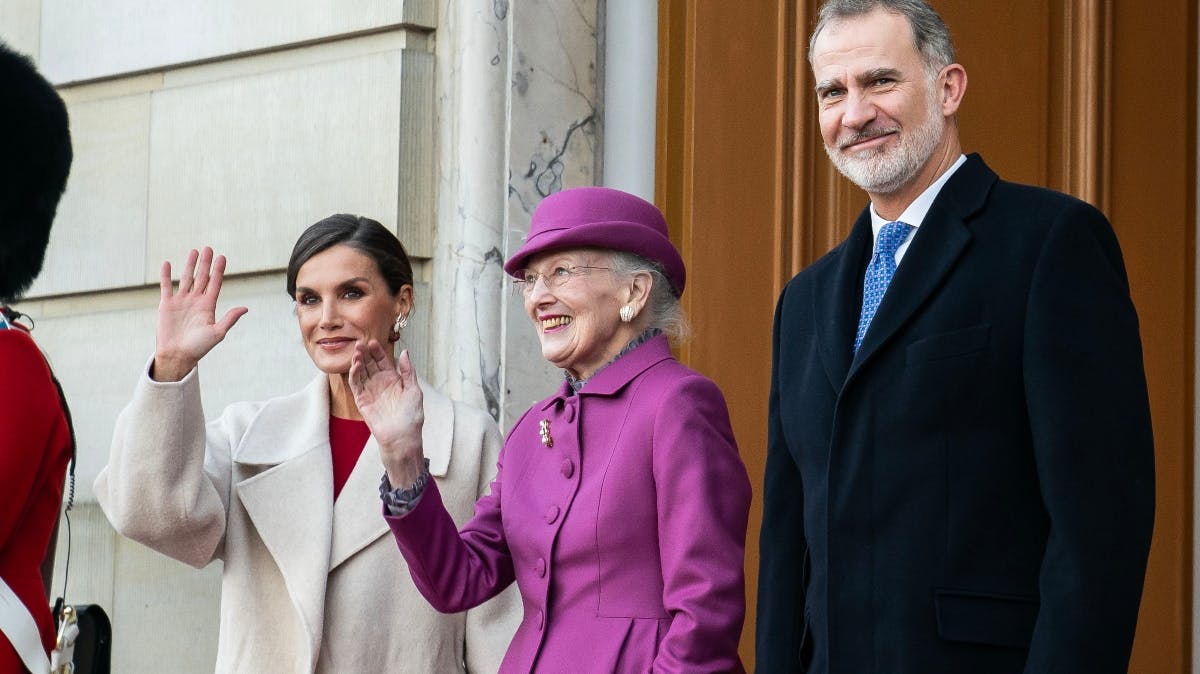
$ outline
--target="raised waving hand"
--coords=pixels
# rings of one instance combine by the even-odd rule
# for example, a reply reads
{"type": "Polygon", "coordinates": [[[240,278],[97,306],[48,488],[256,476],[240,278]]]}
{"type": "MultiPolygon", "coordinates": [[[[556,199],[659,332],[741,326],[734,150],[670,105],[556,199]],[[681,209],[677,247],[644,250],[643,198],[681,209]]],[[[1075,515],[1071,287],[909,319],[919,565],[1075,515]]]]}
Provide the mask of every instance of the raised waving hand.
{"type": "Polygon", "coordinates": [[[200,359],[225,338],[226,334],[248,309],[244,307],[233,307],[217,322],[215,315],[216,307],[227,259],[222,255],[214,256],[211,247],[205,247],[200,251],[190,250],[177,290],[173,288],[170,261],[163,261],[160,278],[160,303],[158,309],[155,358],[151,376],[157,381],[178,381],[197,365],[200,359]]]}
{"type": "Polygon", "coordinates": [[[359,410],[379,445],[381,456],[391,484],[396,487],[405,487],[414,483],[420,474],[423,464],[422,428],[423,424],[423,395],[407,351],[403,351],[393,366],[389,352],[373,338],[368,344],[356,343],[349,375],[349,384],[359,410]]]}

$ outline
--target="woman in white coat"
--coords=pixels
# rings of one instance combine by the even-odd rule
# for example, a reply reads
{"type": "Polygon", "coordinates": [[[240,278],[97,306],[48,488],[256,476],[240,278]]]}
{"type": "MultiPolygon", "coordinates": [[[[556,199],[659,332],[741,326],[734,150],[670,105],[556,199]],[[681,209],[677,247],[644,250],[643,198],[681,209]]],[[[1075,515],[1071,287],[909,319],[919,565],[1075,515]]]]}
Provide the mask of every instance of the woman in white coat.
{"type": "MultiPolygon", "coordinates": [[[[217,559],[224,561],[217,672],[495,672],[520,618],[517,595],[510,593],[468,613],[438,615],[418,593],[379,513],[380,456],[346,382],[356,341],[396,343],[413,307],[412,269],[397,237],[372,219],[337,214],[312,225],[297,241],[287,271],[287,292],[294,299],[302,341],[321,374],[299,392],[265,401],[234,404],[206,425],[201,404],[198,363],[248,310],[236,306],[217,321],[215,309],[226,261],[208,248],[190,253],[177,290],[172,289],[170,262],[162,264],[155,354],[117,422],[109,462],[96,481],[97,498],[113,526],[123,535],[198,569],[217,559]]],[[[501,438],[493,420],[481,411],[450,400],[425,388],[425,442],[430,470],[460,523],[467,520],[494,473],[501,438]]]]}

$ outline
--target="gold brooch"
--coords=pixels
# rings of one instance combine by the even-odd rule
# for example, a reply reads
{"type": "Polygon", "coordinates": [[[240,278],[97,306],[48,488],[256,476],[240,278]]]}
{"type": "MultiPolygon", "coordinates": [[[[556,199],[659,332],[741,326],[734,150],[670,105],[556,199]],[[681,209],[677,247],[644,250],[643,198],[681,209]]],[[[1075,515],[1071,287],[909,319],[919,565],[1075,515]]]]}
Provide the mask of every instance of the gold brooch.
{"type": "Polygon", "coordinates": [[[553,439],[550,433],[550,421],[547,419],[542,419],[539,423],[539,431],[542,444],[548,447],[553,447],[553,439]]]}

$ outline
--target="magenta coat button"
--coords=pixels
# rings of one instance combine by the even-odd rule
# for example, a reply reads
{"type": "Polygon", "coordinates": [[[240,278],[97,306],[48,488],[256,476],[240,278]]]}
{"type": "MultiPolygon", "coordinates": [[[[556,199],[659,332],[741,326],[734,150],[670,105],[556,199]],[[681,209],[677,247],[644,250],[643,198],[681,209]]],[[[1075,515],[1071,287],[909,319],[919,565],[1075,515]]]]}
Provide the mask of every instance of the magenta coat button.
{"type": "Polygon", "coordinates": [[[547,511],[545,515],[545,519],[548,524],[554,524],[557,520],[560,513],[560,508],[557,506],[551,506],[547,511]]]}
{"type": "Polygon", "coordinates": [[[574,462],[570,459],[564,459],[561,465],[561,469],[562,475],[566,478],[571,478],[574,473],[574,462]]]}

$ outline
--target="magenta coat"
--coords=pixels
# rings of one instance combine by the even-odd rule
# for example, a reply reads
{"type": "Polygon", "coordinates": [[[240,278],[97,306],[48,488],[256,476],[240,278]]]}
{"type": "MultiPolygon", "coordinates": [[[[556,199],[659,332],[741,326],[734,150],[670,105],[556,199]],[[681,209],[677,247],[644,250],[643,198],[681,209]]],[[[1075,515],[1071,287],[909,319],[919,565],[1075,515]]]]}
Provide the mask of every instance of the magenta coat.
{"type": "Polygon", "coordinates": [[[491,492],[478,501],[473,519],[457,532],[432,482],[416,508],[404,518],[387,518],[417,587],[436,609],[449,612],[474,607],[516,580],[523,600],[524,618],[505,656],[500,672],[741,672],[737,649],[744,616],[744,546],[750,497],[749,482],[732,434],[724,398],[714,383],[674,360],[665,337],[655,337],[597,373],[576,396],[565,383],[558,393],[532,406],[511,431],[502,450],[491,492]],[[548,420],[552,448],[542,442],[541,420],[548,420]]]}

